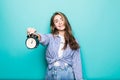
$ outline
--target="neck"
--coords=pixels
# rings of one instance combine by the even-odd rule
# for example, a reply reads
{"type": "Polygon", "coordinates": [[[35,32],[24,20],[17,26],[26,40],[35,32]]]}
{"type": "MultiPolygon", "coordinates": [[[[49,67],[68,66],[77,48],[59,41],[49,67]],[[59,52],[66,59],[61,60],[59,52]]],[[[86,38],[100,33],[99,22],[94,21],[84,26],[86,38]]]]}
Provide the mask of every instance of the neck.
{"type": "Polygon", "coordinates": [[[59,31],[59,35],[64,36],[65,31],[59,31]]]}

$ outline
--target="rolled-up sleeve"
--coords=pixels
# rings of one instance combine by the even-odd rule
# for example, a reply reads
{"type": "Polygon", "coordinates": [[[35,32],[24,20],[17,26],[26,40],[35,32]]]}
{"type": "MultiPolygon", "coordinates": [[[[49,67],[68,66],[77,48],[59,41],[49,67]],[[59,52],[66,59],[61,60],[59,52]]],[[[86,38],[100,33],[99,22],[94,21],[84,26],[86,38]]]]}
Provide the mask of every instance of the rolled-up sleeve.
{"type": "Polygon", "coordinates": [[[43,45],[45,45],[45,46],[49,44],[50,39],[50,35],[52,34],[40,34],[40,38],[39,42],[43,45]]]}
{"type": "Polygon", "coordinates": [[[81,62],[80,49],[79,49],[77,50],[76,50],[73,56],[73,65],[72,66],[75,77],[76,80],[82,80],[82,66],[81,62]]]}

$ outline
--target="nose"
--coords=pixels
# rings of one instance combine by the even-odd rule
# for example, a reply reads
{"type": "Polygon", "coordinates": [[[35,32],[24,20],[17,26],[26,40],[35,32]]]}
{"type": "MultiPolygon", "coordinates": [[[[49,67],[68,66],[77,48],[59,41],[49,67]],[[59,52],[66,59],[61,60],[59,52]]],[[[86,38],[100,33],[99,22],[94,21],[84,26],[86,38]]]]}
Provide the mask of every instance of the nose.
{"type": "Polygon", "coordinates": [[[62,21],[59,21],[60,26],[62,23],[62,21]]]}

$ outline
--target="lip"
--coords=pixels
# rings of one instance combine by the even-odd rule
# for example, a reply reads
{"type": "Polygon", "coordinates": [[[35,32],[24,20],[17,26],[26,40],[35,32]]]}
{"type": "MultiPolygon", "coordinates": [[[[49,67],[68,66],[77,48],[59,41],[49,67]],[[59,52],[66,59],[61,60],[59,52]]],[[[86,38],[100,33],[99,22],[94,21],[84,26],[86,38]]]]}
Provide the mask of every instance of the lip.
{"type": "Polygon", "coordinates": [[[57,26],[60,27],[62,26],[57,26]]]}
{"type": "Polygon", "coordinates": [[[62,25],[57,26],[60,27],[62,27],[62,25]]]}

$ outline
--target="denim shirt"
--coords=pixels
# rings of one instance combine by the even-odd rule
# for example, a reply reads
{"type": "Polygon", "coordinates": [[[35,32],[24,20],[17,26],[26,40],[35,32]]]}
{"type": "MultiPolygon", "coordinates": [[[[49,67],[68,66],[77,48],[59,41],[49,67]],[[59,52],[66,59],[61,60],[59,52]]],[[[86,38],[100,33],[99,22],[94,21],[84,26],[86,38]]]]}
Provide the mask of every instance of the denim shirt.
{"type": "Polygon", "coordinates": [[[82,68],[80,56],[80,49],[74,50],[71,49],[69,45],[67,45],[67,47],[63,52],[63,57],[61,58],[58,57],[58,51],[60,44],[60,37],[56,35],[53,36],[52,34],[40,34],[41,38],[39,42],[43,45],[46,46],[47,46],[46,55],[46,59],[48,64],[48,68],[51,69],[54,64],[54,62],[59,61],[62,68],[63,66],[64,68],[64,63],[66,63],[70,65],[72,67],[75,77],[76,80],[81,80],[82,78],[82,68]]]}

